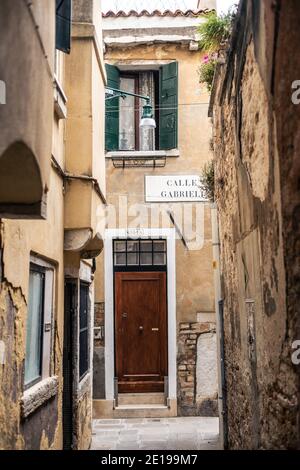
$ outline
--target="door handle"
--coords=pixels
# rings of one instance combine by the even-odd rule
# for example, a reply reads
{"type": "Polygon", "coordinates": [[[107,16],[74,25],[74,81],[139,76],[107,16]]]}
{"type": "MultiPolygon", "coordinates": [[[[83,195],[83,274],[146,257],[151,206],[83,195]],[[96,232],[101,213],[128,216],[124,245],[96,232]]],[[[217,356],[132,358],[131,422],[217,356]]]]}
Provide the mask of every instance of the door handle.
{"type": "Polygon", "coordinates": [[[159,331],[159,328],[152,328],[152,331],[159,331]]]}
{"type": "Polygon", "coordinates": [[[142,331],[143,331],[144,327],[143,329],[143,326],[139,326],[139,330],[142,331]]]}

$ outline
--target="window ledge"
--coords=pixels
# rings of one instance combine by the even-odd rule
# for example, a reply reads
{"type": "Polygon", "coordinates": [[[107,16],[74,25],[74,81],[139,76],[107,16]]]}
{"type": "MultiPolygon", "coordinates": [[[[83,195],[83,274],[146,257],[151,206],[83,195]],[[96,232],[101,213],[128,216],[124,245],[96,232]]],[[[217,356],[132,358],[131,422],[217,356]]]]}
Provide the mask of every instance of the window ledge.
{"type": "Polygon", "coordinates": [[[64,92],[62,87],[57,78],[58,77],[55,77],[54,82],[54,107],[56,115],[59,119],[66,119],[67,115],[67,98],[64,92]]]}
{"type": "Polygon", "coordinates": [[[106,158],[110,159],[117,158],[136,158],[141,159],[145,158],[166,157],[179,157],[180,153],[178,149],[171,149],[171,150],[149,151],[114,151],[106,152],[106,158]]]}
{"type": "Polygon", "coordinates": [[[25,391],[21,399],[21,412],[22,418],[26,418],[47,401],[56,395],[58,391],[58,376],[54,376],[43,380],[37,384],[31,387],[25,391]]]}
{"type": "Polygon", "coordinates": [[[91,375],[90,371],[86,371],[88,372],[83,376],[79,382],[78,391],[78,395],[81,396],[85,394],[86,392],[91,391],[91,375]]]}

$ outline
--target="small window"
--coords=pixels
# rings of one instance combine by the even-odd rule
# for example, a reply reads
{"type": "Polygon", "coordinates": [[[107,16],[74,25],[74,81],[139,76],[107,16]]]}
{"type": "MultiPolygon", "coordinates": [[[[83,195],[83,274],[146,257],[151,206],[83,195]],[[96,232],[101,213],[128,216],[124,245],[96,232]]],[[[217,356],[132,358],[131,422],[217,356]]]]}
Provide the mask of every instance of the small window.
{"type": "Polygon", "coordinates": [[[41,261],[41,264],[31,263],[29,277],[29,291],[27,319],[26,338],[25,371],[25,388],[28,388],[43,379],[50,375],[51,338],[52,328],[52,307],[53,271],[54,270],[41,261]]]}
{"type": "Polygon", "coordinates": [[[115,267],[136,267],[144,268],[148,266],[155,267],[165,267],[167,263],[166,244],[166,240],[156,239],[158,240],[114,240],[114,263],[115,267]]]}
{"type": "Polygon", "coordinates": [[[168,64],[161,66],[159,70],[136,70],[124,72],[114,65],[106,64],[107,78],[107,86],[113,88],[127,92],[149,97],[152,106],[156,124],[156,129],[141,128],[139,124],[142,114],[142,109],[145,101],[133,96],[128,96],[124,99],[120,98],[106,100],[105,135],[105,147],[107,151],[148,151],[173,149],[177,147],[178,94],[178,65],[175,61],[168,64]]]}
{"type": "Polygon", "coordinates": [[[89,285],[81,282],[80,287],[80,305],[79,320],[80,326],[79,333],[79,378],[82,379],[89,370],[89,337],[88,333],[89,323],[89,285]]]}

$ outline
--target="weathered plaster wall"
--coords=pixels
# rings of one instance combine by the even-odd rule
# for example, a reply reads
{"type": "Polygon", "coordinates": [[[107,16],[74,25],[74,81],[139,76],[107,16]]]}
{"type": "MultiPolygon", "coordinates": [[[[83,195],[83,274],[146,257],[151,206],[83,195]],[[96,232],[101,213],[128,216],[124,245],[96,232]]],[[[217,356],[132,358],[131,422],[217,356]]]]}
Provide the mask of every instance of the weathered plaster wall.
{"type": "Polygon", "coordinates": [[[90,378],[80,394],[76,400],[74,404],[75,409],[74,410],[74,448],[77,450],[85,450],[89,449],[91,443],[92,425],[92,393],[90,378]]]}
{"type": "MultiPolygon", "coordinates": [[[[101,105],[104,101],[105,73],[102,54],[101,9],[99,0],[73,0],[74,20],[79,14],[81,25],[73,24],[74,35],[71,53],[65,68],[65,54],[58,53],[55,75],[60,85],[54,89],[55,25],[55,0],[25,2],[21,0],[13,2],[6,0],[1,3],[0,23],[1,27],[0,74],[7,82],[7,106],[1,106],[0,172],[3,180],[0,185],[2,193],[11,196],[10,203],[23,203],[28,218],[46,217],[45,221],[25,221],[0,219],[0,449],[61,449],[63,444],[62,427],[64,284],[64,276],[69,275],[77,280],[82,279],[90,283],[91,322],[89,343],[91,347],[90,356],[92,361],[93,289],[92,262],[80,262],[80,254],[64,252],[64,228],[91,228],[95,231],[97,210],[102,203],[101,192],[105,194],[104,121],[101,105]],[[32,254],[52,264],[54,269],[53,310],[51,337],[52,344],[49,373],[55,384],[42,381],[43,385],[31,402],[27,395],[34,387],[26,391],[26,397],[22,400],[24,389],[24,374],[30,259],[32,254]],[[63,99],[66,92],[71,120],[69,125],[54,112],[54,90],[63,99]],[[43,214],[28,210],[27,205],[38,201],[29,199],[40,190],[47,198],[47,214],[43,198],[43,214]],[[89,181],[69,180],[64,171],[86,178],[91,177],[89,181]],[[5,148],[14,143],[13,151],[7,154],[5,148]],[[41,188],[36,189],[36,174],[41,188]],[[7,46],[14,43],[14,52],[7,46]],[[3,167],[3,160],[10,166],[3,167]]],[[[74,381],[74,448],[88,448],[91,440],[91,363],[88,376],[79,383],[78,365],[78,328],[79,318],[77,309],[74,314],[75,350],[73,377],[74,381]]],[[[90,248],[93,256],[97,256],[101,242],[97,240],[90,248]]],[[[23,216],[23,212],[18,211],[16,217],[23,216]]]]}
{"type": "Polygon", "coordinates": [[[300,64],[298,58],[287,67],[286,51],[296,50],[299,43],[299,5],[295,2],[276,2],[277,8],[271,9],[270,2],[242,1],[227,59],[227,65],[219,67],[213,92],[216,197],[219,211],[224,310],[225,367],[226,376],[228,444],[230,448],[295,448],[300,446],[299,435],[299,368],[291,363],[292,343],[299,335],[299,271],[295,259],[299,237],[299,224],[295,223],[299,204],[299,166],[296,162],[299,145],[299,109],[292,104],[290,89],[297,69],[300,73],[300,64]]]}
{"type": "MultiPolygon", "coordinates": [[[[169,157],[164,168],[154,169],[148,168],[116,169],[109,158],[106,163],[107,179],[107,202],[116,209],[116,218],[109,221],[108,228],[123,228],[127,226],[139,228],[159,227],[166,228],[173,226],[165,210],[172,209],[176,213],[179,206],[163,204],[145,204],[144,193],[144,175],[200,174],[205,163],[212,158],[210,150],[211,127],[207,114],[209,95],[200,87],[197,69],[202,57],[201,52],[191,52],[188,46],[165,44],[138,46],[131,48],[108,48],[104,58],[110,64],[127,63],[139,60],[147,61],[178,60],[179,78],[178,139],[179,157],[169,157]],[[152,207],[163,214],[159,217],[150,217],[152,207]]],[[[176,241],[176,290],[178,339],[182,323],[188,322],[201,326],[197,319],[199,312],[214,312],[214,301],[210,209],[209,204],[185,204],[184,208],[186,220],[194,218],[193,232],[197,234],[200,241],[198,248],[187,250],[180,239],[176,241]],[[200,221],[199,225],[195,227],[196,210],[200,221]]],[[[190,414],[197,412],[195,386],[193,383],[192,399],[185,400],[188,396],[181,388],[181,381],[178,381],[181,397],[182,413],[188,412],[190,414]]],[[[104,302],[104,291],[97,286],[97,302],[104,302]]],[[[96,284],[103,286],[103,277],[96,274],[96,284]]],[[[193,375],[195,380],[196,354],[193,354],[193,375]]],[[[187,230],[185,234],[187,239],[192,235],[187,230]]],[[[178,356],[178,366],[182,361],[178,356]]],[[[176,221],[181,223],[181,219],[176,221]]]]}
{"type": "Polygon", "coordinates": [[[217,354],[216,335],[215,331],[211,331],[211,332],[200,335],[197,342],[197,352],[196,375],[196,381],[197,385],[196,390],[196,398],[198,410],[200,415],[209,414],[213,414],[218,415],[217,398],[217,354]]]}
{"type": "Polygon", "coordinates": [[[64,284],[63,261],[63,192],[61,179],[52,170],[50,180],[50,190],[48,194],[48,221],[11,221],[2,219],[1,224],[0,317],[0,340],[4,342],[5,348],[5,363],[0,366],[0,449],[33,449],[46,448],[59,449],[62,445],[62,352],[63,330],[63,294],[64,284]],[[57,394],[44,405],[36,410],[24,420],[21,416],[21,399],[24,389],[24,367],[29,276],[30,253],[45,257],[55,267],[55,295],[53,309],[53,341],[54,347],[51,359],[51,366],[52,374],[59,376],[59,385],[57,394]]]}
{"type": "Polygon", "coordinates": [[[29,215],[39,218],[46,216],[46,206],[47,192],[49,187],[52,121],[53,117],[53,85],[55,34],[55,2],[51,0],[26,2],[19,0],[12,1],[4,0],[1,2],[0,19],[0,75],[6,86],[6,104],[0,107],[1,138],[0,143],[0,213],[7,216],[14,214],[25,217],[29,215]],[[13,43],[13,48],[9,47],[13,43]]]}
{"type": "Polygon", "coordinates": [[[66,208],[65,227],[69,229],[83,229],[92,227],[94,235],[99,229],[96,216],[98,209],[103,203],[105,195],[104,120],[104,115],[101,111],[104,107],[104,89],[106,78],[106,74],[103,61],[101,21],[99,0],[75,0],[74,5],[74,17],[72,29],[72,50],[70,55],[66,57],[65,76],[65,91],[68,98],[68,117],[66,125],[65,167],[67,173],[80,179],[71,179],[66,186],[65,202],[66,208]]]}
{"type": "MultiPolygon", "coordinates": [[[[107,198],[109,204],[113,204],[117,211],[117,226],[122,229],[126,220],[119,220],[120,205],[119,196],[123,198],[124,205],[131,209],[128,219],[129,226],[134,227],[141,221],[141,226],[147,227],[151,221],[154,227],[165,227],[171,225],[168,217],[165,212],[169,205],[161,205],[160,207],[165,215],[163,220],[154,221],[150,219],[150,205],[144,203],[144,175],[200,174],[204,165],[211,157],[209,144],[211,133],[210,123],[207,117],[208,95],[200,89],[197,70],[201,59],[201,53],[190,52],[188,48],[166,44],[154,46],[139,47],[124,49],[108,50],[105,55],[105,60],[110,63],[117,63],[121,60],[128,61],[140,58],[144,60],[177,60],[179,64],[179,90],[178,139],[180,156],[167,158],[166,167],[152,170],[139,168],[121,170],[114,168],[111,160],[107,159],[107,198]],[[133,204],[144,204],[143,214],[133,213],[133,204]],[[134,220],[141,214],[140,221],[134,220]],[[198,131],[200,122],[201,132],[198,131]]],[[[213,279],[211,265],[212,254],[211,237],[210,208],[208,204],[194,204],[193,210],[194,220],[197,205],[202,223],[196,228],[192,228],[199,233],[204,243],[196,250],[187,251],[180,240],[176,241],[177,309],[178,321],[196,321],[198,311],[214,311],[213,286],[213,279]]],[[[186,204],[186,211],[190,209],[190,205],[186,204]]],[[[176,205],[172,206],[176,215],[176,205]]]]}

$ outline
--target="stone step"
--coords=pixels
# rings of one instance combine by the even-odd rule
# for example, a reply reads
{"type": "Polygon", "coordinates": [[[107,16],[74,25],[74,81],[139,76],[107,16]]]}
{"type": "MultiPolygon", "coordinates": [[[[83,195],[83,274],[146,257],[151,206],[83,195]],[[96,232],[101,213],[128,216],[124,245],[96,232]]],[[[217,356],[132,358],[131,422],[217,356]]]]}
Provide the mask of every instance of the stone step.
{"type": "Polygon", "coordinates": [[[168,399],[168,406],[161,404],[134,404],[120,405],[119,402],[117,407],[114,400],[97,399],[93,401],[93,419],[111,419],[118,418],[116,419],[133,418],[168,418],[177,416],[177,399],[168,399]]]}
{"type": "Polygon", "coordinates": [[[113,411],[113,417],[116,418],[159,418],[170,417],[174,416],[174,411],[167,406],[162,405],[158,404],[151,404],[149,405],[141,404],[139,405],[120,405],[116,407],[113,411]]]}
{"type": "Polygon", "coordinates": [[[129,405],[165,405],[165,397],[163,393],[119,393],[118,396],[118,406],[129,405]]]}

